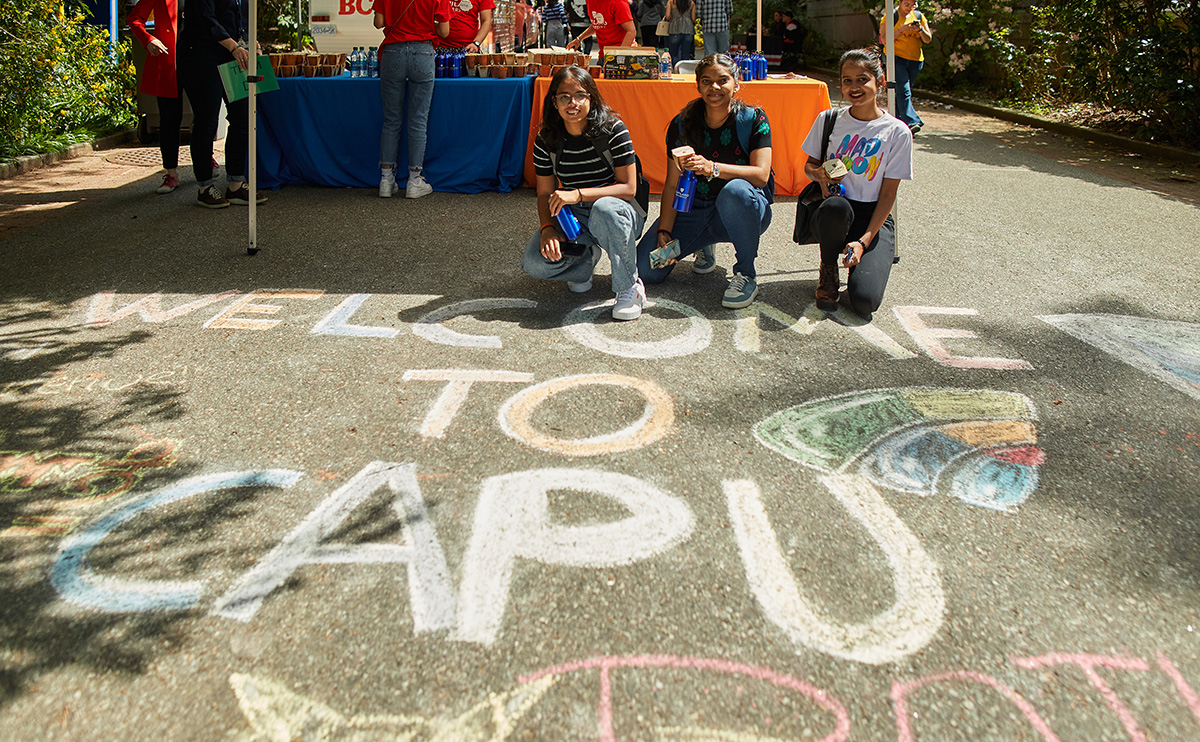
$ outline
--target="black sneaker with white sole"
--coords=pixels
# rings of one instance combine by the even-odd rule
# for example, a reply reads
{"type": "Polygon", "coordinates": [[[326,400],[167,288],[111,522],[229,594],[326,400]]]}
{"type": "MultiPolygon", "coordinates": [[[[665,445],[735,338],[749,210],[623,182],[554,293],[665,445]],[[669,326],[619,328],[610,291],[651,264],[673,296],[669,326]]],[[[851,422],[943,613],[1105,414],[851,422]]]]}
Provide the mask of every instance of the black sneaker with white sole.
{"type": "MultiPolygon", "coordinates": [[[[250,195],[248,187],[244,185],[239,188],[234,190],[227,190],[225,196],[228,202],[237,205],[249,205],[250,195]]],[[[261,204],[267,201],[267,197],[257,193],[256,203],[261,204]]]]}
{"type": "Polygon", "coordinates": [[[219,209],[228,207],[230,203],[221,193],[215,185],[210,185],[200,188],[197,200],[197,204],[203,207],[213,209],[219,209]]]}

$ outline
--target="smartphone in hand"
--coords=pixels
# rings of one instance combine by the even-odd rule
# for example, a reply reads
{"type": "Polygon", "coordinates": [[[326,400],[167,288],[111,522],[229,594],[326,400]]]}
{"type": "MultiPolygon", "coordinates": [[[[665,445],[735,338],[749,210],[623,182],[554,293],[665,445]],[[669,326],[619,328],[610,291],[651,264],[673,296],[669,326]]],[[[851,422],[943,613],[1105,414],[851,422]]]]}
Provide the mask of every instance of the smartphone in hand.
{"type": "Polygon", "coordinates": [[[582,259],[588,254],[589,248],[581,244],[572,242],[560,242],[560,252],[564,258],[578,259],[582,259]]]}

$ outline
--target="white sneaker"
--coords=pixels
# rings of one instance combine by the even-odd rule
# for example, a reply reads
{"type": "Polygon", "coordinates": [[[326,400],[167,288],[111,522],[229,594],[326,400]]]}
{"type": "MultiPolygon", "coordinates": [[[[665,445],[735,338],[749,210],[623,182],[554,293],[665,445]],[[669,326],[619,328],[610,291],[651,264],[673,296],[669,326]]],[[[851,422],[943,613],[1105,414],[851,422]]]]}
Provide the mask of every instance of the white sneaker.
{"type": "Polygon", "coordinates": [[[568,281],[567,284],[570,291],[574,293],[584,293],[590,291],[593,285],[592,279],[582,282],[576,282],[568,281]]]}
{"type": "Polygon", "coordinates": [[[422,175],[410,171],[406,189],[406,197],[410,199],[416,199],[427,195],[433,192],[432,186],[425,181],[422,175]]]}
{"type": "Polygon", "coordinates": [[[394,170],[387,169],[383,171],[379,185],[379,197],[384,198],[389,198],[399,190],[395,177],[394,170]]]}
{"type": "Polygon", "coordinates": [[[643,283],[639,277],[632,287],[618,294],[612,312],[613,320],[634,320],[640,318],[646,299],[646,295],[643,283]]]}

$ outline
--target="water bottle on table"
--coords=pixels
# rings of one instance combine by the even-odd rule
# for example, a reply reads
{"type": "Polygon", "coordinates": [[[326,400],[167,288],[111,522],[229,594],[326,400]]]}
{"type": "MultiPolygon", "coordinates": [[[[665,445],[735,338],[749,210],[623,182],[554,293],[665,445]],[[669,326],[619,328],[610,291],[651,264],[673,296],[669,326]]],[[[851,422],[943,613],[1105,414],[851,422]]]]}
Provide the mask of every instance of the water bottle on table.
{"type": "Polygon", "coordinates": [[[367,58],[367,77],[374,78],[379,78],[378,65],[378,54],[377,47],[370,47],[367,58]]]}

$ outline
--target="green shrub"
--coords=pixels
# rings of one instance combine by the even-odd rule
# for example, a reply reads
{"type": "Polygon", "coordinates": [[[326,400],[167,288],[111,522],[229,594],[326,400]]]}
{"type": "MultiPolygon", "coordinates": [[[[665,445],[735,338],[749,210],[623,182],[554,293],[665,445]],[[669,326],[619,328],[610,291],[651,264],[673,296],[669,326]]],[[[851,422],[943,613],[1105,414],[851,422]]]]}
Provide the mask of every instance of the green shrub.
{"type": "Polygon", "coordinates": [[[67,6],[60,0],[2,0],[0,8],[0,159],[9,160],[22,155],[51,151],[136,123],[133,97],[135,80],[128,39],[121,44],[117,61],[110,58],[108,31],[85,23],[84,11],[67,6]]]}

